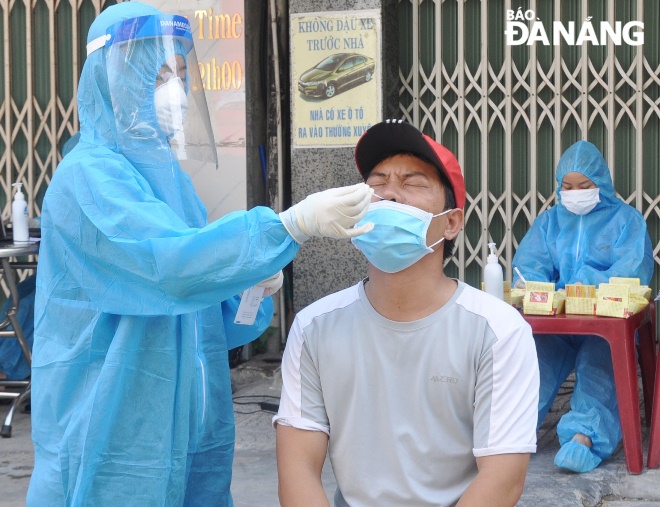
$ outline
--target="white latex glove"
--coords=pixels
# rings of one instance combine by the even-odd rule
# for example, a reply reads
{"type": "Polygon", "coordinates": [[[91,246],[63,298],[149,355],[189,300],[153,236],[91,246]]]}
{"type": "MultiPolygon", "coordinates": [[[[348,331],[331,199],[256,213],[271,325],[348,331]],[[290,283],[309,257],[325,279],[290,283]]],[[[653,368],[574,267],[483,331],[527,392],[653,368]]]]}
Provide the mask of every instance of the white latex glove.
{"type": "Polygon", "coordinates": [[[514,287],[515,288],[524,289],[526,288],[526,284],[525,283],[522,279],[519,279],[515,282],[514,287]]]}
{"type": "Polygon", "coordinates": [[[264,287],[263,297],[271,296],[275,293],[282,287],[284,278],[283,277],[283,272],[280,270],[279,272],[272,276],[264,280],[256,285],[258,287],[264,287]]]}
{"type": "Polygon", "coordinates": [[[374,228],[372,223],[365,224],[358,228],[352,227],[363,218],[366,213],[373,194],[373,189],[364,183],[354,185],[330,189],[309,195],[304,200],[281,213],[279,215],[286,229],[296,242],[301,243],[314,236],[339,239],[355,237],[368,232],[374,228]]]}

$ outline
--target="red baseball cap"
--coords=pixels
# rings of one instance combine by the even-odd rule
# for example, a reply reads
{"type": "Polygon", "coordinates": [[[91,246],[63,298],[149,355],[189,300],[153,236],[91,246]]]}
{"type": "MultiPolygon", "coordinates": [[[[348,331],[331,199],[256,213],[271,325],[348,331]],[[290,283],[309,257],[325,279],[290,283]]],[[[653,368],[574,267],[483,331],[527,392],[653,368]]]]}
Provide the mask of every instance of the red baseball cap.
{"type": "Polygon", "coordinates": [[[424,134],[411,124],[395,119],[389,119],[372,126],[364,132],[357,144],[355,150],[355,158],[356,164],[364,180],[366,180],[373,168],[383,160],[399,153],[411,153],[432,162],[447,178],[451,185],[455,198],[457,208],[464,209],[466,199],[466,190],[464,178],[459,164],[453,153],[430,137],[424,134]]]}

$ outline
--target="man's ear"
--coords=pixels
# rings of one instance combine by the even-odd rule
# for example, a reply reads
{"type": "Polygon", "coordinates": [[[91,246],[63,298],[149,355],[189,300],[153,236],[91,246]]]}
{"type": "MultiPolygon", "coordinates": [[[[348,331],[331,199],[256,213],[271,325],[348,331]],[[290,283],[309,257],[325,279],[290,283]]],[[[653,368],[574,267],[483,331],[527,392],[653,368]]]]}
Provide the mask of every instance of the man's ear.
{"type": "Polygon", "coordinates": [[[444,235],[449,241],[457,237],[463,226],[464,216],[464,210],[457,208],[450,212],[447,216],[447,225],[445,229],[444,235]]]}

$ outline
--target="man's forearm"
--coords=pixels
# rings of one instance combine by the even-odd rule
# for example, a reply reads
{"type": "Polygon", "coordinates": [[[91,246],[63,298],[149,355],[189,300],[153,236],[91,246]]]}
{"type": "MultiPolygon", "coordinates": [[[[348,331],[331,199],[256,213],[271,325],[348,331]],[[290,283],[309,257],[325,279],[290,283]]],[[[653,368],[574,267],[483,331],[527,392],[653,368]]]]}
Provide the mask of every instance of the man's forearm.
{"type": "Polygon", "coordinates": [[[524,483],[507,486],[500,484],[494,484],[486,480],[481,480],[477,477],[462,496],[456,507],[482,507],[487,504],[490,507],[514,507],[517,503],[521,496],[524,483]]]}
{"type": "Polygon", "coordinates": [[[279,486],[279,499],[282,507],[329,507],[329,503],[322,484],[321,475],[328,445],[328,438],[326,434],[321,432],[302,430],[287,426],[282,426],[278,423],[276,445],[279,486]]]}
{"type": "Polygon", "coordinates": [[[477,459],[479,470],[478,475],[462,496],[456,507],[481,507],[485,505],[492,507],[514,507],[522,495],[529,456],[528,454],[510,454],[477,459]]]}
{"type": "Polygon", "coordinates": [[[291,476],[280,478],[279,483],[279,499],[282,507],[330,507],[329,503],[321,482],[318,478],[309,473],[293,473],[292,471],[291,476]]]}

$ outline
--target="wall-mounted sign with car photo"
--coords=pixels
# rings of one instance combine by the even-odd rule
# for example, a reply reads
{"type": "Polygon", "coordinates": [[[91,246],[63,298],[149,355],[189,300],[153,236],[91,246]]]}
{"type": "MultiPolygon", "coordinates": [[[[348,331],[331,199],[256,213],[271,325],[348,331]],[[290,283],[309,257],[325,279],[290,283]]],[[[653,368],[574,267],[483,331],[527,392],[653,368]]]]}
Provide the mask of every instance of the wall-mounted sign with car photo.
{"type": "Polygon", "coordinates": [[[381,19],[379,10],[356,10],[352,11],[295,14],[291,15],[291,80],[297,90],[292,99],[293,130],[292,141],[293,147],[353,147],[364,131],[372,125],[381,121],[381,79],[380,64],[381,19]]]}

